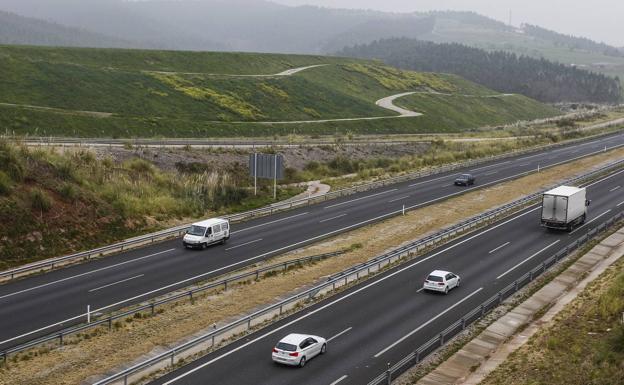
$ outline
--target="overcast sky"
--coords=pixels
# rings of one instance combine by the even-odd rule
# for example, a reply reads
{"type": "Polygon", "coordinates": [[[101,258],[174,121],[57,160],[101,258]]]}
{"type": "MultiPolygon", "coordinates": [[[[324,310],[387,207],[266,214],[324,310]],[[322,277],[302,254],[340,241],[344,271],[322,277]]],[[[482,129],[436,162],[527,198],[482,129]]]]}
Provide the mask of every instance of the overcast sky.
{"type": "Polygon", "coordinates": [[[373,9],[385,11],[404,12],[438,10],[470,10],[508,23],[510,9],[512,13],[512,24],[517,25],[524,23],[534,24],[563,33],[587,37],[614,45],[624,47],[624,0],[382,0],[271,0],[278,3],[289,5],[296,5],[309,4],[337,8],[344,8],[373,9]]]}

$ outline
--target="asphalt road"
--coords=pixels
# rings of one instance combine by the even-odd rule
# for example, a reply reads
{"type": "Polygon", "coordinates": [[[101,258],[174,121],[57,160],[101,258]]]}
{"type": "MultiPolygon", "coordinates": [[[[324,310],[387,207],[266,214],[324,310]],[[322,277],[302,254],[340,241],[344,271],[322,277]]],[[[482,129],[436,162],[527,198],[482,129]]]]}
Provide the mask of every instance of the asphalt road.
{"type": "Polygon", "coordinates": [[[606,137],[545,152],[519,156],[468,169],[477,176],[476,186],[468,188],[457,187],[452,184],[457,171],[385,187],[235,225],[229,242],[222,246],[213,246],[203,251],[184,250],[179,239],[168,241],[0,286],[0,349],[4,349],[31,338],[86,320],[87,305],[94,313],[128,305],[180,287],[245,266],[272,256],[316,241],[326,236],[336,234],[385,218],[402,209],[430,204],[466,191],[513,178],[526,171],[565,161],[624,144],[624,134],[617,134],[606,137]]]}
{"type": "Polygon", "coordinates": [[[157,380],[153,384],[202,385],[206,384],[235,385],[344,384],[365,384],[384,371],[389,363],[394,364],[486,300],[594,227],[624,209],[624,170],[588,187],[588,198],[592,199],[587,224],[570,233],[551,231],[539,227],[540,205],[534,205],[512,217],[461,238],[414,261],[398,267],[265,328],[157,380]],[[305,368],[284,367],[271,362],[271,349],[278,340],[290,333],[307,333],[329,338],[328,353],[309,361],[305,368]],[[453,271],[461,277],[461,286],[447,295],[421,292],[423,279],[435,268],[453,271]]]}

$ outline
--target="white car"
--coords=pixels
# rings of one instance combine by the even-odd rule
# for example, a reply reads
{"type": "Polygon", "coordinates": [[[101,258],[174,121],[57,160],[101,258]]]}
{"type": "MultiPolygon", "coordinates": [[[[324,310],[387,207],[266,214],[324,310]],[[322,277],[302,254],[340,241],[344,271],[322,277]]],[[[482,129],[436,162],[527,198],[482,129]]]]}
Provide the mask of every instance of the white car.
{"type": "Polygon", "coordinates": [[[424,282],[423,289],[425,290],[443,292],[446,294],[452,289],[460,286],[460,277],[453,273],[447,271],[439,270],[435,270],[428,276],[424,282]]]}
{"type": "Polygon", "coordinates": [[[327,342],[325,338],[312,335],[300,334],[293,333],[288,335],[280,340],[272,350],[272,360],[277,363],[303,367],[307,361],[318,355],[326,353],[327,347],[327,342]]]}

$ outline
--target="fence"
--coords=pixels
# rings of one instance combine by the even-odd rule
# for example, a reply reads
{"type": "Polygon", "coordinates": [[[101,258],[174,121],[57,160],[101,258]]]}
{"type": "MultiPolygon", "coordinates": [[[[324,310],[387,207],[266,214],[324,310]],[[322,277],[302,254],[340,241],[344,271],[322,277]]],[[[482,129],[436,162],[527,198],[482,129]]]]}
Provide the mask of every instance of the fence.
{"type": "Polygon", "coordinates": [[[571,244],[560,250],[545,261],[491,297],[456,321],[448,327],[412,352],[387,370],[371,381],[367,385],[391,384],[392,380],[396,378],[408,369],[417,364],[425,357],[444,345],[444,343],[462,331],[468,326],[485,316],[488,312],[500,305],[502,301],[512,295],[535,278],[546,271],[566,256],[615,224],[624,219],[624,213],[621,212],[587,233],[571,244]]]}
{"type": "MultiPolygon", "coordinates": [[[[402,259],[406,258],[438,243],[471,229],[481,224],[490,222],[501,215],[525,206],[540,196],[541,192],[526,197],[474,217],[429,236],[372,259],[368,262],[331,277],[325,282],[251,314],[211,332],[196,338],[174,348],[164,352],[99,381],[93,385],[101,385],[119,383],[126,384],[148,374],[149,369],[163,369],[169,366],[174,366],[186,357],[196,353],[216,348],[219,344],[226,341],[230,338],[247,332],[254,328],[281,316],[287,312],[298,308],[301,304],[323,296],[373,273],[378,272],[402,259]]],[[[594,177],[624,165],[624,159],[612,163],[602,168],[578,177],[565,181],[570,184],[594,177]]]]}
{"type": "MultiPolygon", "coordinates": [[[[389,185],[469,167],[501,159],[539,151],[544,149],[560,147],[594,138],[611,135],[609,134],[596,135],[563,143],[541,146],[488,157],[443,166],[368,183],[327,193],[321,196],[284,202],[245,212],[223,216],[233,222],[238,222],[272,214],[277,212],[310,205],[345,196],[389,185]]],[[[128,239],[121,242],[99,248],[39,262],[6,271],[0,272],[0,279],[10,279],[27,274],[46,270],[81,260],[88,260],[108,253],[119,252],[132,247],[137,247],[173,237],[179,237],[183,235],[190,225],[183,225],[172,228],[128,239]]],[[[552,166],[545,166],[544,169],[552,166]]]]}
{"type": "Polygon", "coordinates": [[[83,325],[63,329],[0,352],[0,356],[7,362],[9,356],[31,348],[40,345],[58,340],[58,345],[63,345],[65,339],[69,336],[74,335],[99,326],[107,325],[109,330],[112,329],[114,321],[147,311],[154,315],[157,307],[168,303],[175,302],[188,297],[189,300],[193,300],[193,296],[200,293],[215,289],[220,289],[227,290],[228,286],[247,281],[250,279],[258,279],[263,275],[274,272],[284,271],[292,267],[325,259],[343,254],[348,250],[342,250],[334,252],[300,258],[261,268],[197,287],[172,294],[164,298],[158,299],[146,304],[140,305],[126,311],[116,314],[110,313],[104,316],[94,315],[85,315],[85,318],[100,318],[83,325]]]}

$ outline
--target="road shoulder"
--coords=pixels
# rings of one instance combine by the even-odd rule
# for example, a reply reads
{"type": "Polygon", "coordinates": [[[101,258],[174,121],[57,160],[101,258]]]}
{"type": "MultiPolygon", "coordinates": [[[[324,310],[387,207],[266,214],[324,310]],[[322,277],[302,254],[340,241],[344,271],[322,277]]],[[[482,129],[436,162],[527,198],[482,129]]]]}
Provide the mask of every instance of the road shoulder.
{"type": "MultiPolygon", "coordinates": [[[[610,266],[624,255],[624,227],[605,239],[580,258],[563,272],[525,301],[485,329],[483,332],[431,372],[418,381],[417,385],[477,385],[490,373],[506,360],[508,356],[522,346],[542,328],[547,327],[553,323],[554,318],[592,282],[610,266]]],[[[409,384],[409,371],[398,381],[402,384],[409,384]]]]}

